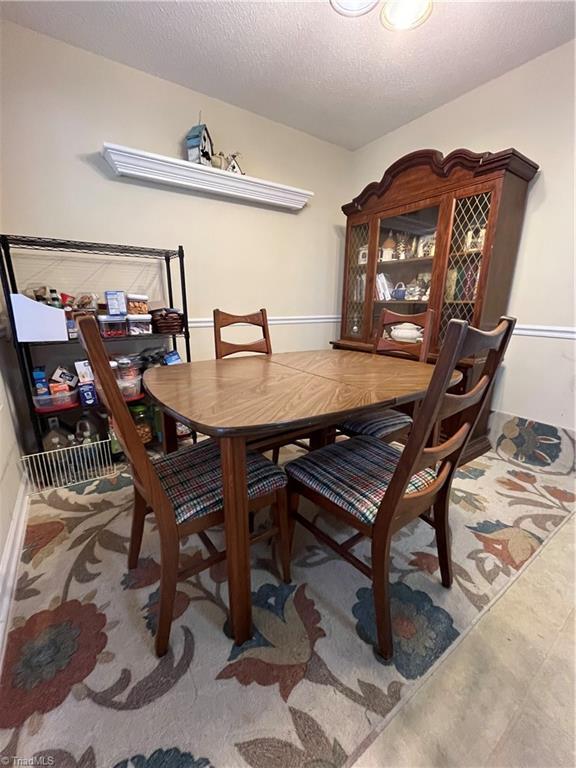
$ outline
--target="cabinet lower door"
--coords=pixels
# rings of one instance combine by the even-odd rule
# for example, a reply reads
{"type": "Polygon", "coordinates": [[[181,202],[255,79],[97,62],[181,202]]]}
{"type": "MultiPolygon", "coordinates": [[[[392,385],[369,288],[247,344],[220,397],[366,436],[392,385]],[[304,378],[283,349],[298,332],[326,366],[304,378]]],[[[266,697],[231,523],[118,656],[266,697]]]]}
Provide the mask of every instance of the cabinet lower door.
{"type": "Polygon", "coordinates": [[[343,337],[360,340],[365,336],[364,317],[365,309],[369,246],[369,223],[362,223],[351,227],[349,232],[347,260],[346,291],[344,310],[343,337]]]}
{"type": "Polygon", "coordinates": [[[485,248],[486,235],[491,203],[492,192],[488,191],[456,199],[453,220],[438,338],[440,345],[444,339],[450,319],[464,320],[472,323],[475,315],[475,307],[485,248]]]}

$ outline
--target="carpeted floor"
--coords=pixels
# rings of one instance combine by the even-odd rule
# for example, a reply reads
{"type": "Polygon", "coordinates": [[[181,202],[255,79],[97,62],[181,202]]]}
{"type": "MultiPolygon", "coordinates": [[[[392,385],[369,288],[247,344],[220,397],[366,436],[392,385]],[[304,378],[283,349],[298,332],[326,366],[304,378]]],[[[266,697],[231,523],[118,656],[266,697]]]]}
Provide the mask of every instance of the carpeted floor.
{"type": "MultiPolygon", "coordinates": [[[[385,664],[373,654],[374,620],[369,582],[359,573],[299,530],[296,542],[292,585],[281,584],[271,548],[265,544],[253,550],[254,639],[236,648],[223,631],[227,601],[224,566],[179,583],[170,652],[160,661],[152,651],[158,598],[159,548],[153,521],[147,523],[139,569],[127,573],[126,558],[132,498],[129,475],[45,494],[32,500],[0,686],[0,757],[36,757],[36,763],[65,768],[224,768],[249,765],[258,768],[325,768],[343,766],[347,759],[501,592],[574,508],[574,439],[566,431],[516,418],[502,422],[494,452],[462,468],[453,491],[451,515],[455,584],[447,591],[440,584],[433,531],[421,521],[400,532],[394,539],[392,572],[395,655],[393,664],[385,664]]],[[[197,557],[199,542],[191,538],[183,559],[197,557]]],[[[354,553],[367,558],[367,547],[359,544],[354,553]]]]}

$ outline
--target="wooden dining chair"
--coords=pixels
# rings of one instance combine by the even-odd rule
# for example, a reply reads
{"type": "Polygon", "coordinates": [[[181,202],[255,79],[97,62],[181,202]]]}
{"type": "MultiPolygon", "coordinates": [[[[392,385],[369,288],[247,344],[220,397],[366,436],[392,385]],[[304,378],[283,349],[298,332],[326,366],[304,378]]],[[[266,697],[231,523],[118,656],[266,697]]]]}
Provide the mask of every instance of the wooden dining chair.
{"type": "MultiPolygon", "coordinates": [[[[116,433],[131,467],[134,485],[134,505],[127,567],[132,569],[137,566],[146,515],[152,511],[159,531],[161,556],[160,601],[155,647],[158,656],[163,656],[168,647],[177,580],[189,577],[225,559],[226,552],[217,550],[204,531],[223,522],[223,492],[219,445],[217,441],[207,440],[159,458],[151,459],[142,443],[114,376],[95,320],[90,317],[78,318],[79,333],[98,383],[102,398],[113,420],[116,433]],[[180,540],[197,533],[208,550],[210,555],[187,569],[179,570],[180,540]]],[[[246,464],[249,504],[251,511],[272,505],[276,524],[250,539],[251,543],[278,536],[284,580],[290,580],[288,519],[286,501],[286,476],[284,471],[255,451],[247,450],[246,464]]]]}
{"type": "MultiPolygon", "coordinates": [[[[425,312],[411,315],[399,314],[383,308],[374,336],[373,354],[392,354],[406,357],[424,362],[428,359],[434,315],[434,311],[430,309],[425,312]],[[404,342],[393,339],[390,332],[394,325],[409,322],[422,329],[421,341],[416,342],[404,342]]],[[[412,427],[413,416],[398,410],[388,408],[369,412],[348,418],[337,427],[340,432],[350,437],[363,434],[390,441],[404,438],[412,427]]]]}
{"type": "MultiPolygon", "coordinates": [[[[244,315],[234,315],[217,309],[213,309],[215,348],[216,359],[221,359],[227,356],[242,352],[261,353],[269,355],[273,354],[266,309],[262,308],[256,312],[244,315]],[[262,334],[262,338],[246,343],[233,343],[222,340],[222,328],[240,324],[246,324],[260,327],[262,334]]],[[[272,450],[272,460],[276,465],[279,460],[280,449],[285,445],[292,444],[305,450],[309,450],[308,444],[296,439],[294,435],[288,437],[282,436],[269,439],[260,440],[253,446],[264,452],[272,450]]]]}
{"type": "Polygon", "coordinates": [[[213,309],[216,358],[220,359],[233,354],[245,352],[271,354],[272,350],[266,309],[262,308],[256,312],[245,315],[235,315],[224,312],[219,309],[213,309]],[[222,329],[230,326],[244,324],[260,327],[262,333],[262,338],[246,343],[233,343],[222,340],[222,329]]]}
{"type": "Polygon", "coordinates": [[[321,448],[285,465],[289,480],[289,509],[292,517],[372,580],[377,636],[377,650],[387,660],[393,656],[393,646],[389,589],[390,543],[394,533],[419,517],[435,529],[442,584],[448,588],[452,583],[452,568],[450,552],[449,508],[450,490],[456,470],[488,396],[514,328],[515,318],[503,317],[492,332],[484,332],[468,326],[465,321],[451,320],[430,384],[403,451],[369,435],[362,435],[321,448]],[[336,542],[323,530],[298,512],[299,496],[305,496],[320,508],[350,525],[358,532],[342,543],[336,542]],[[462,359],[485,351],[487,355],[478,382],[462,395],[448,392],[457,363],[462,359]],[[458,414],[458,427],[439,444],[427,447],[427,440],[437,420],[458,414]],[[364,537],[371,539],[371,567],[353,555],[350,549],[364,537]]]}

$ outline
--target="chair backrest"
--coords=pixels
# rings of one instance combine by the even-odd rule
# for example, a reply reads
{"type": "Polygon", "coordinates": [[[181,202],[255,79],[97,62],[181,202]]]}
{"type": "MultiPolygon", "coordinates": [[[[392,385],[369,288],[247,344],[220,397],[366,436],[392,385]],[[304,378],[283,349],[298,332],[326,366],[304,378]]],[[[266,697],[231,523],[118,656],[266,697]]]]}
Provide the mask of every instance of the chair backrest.
{"type": "Polygon", "coordinates": [[[429,509],[440,494],[449,494],[453,477],[468,441],[476,425],[494,382],[495,376],[504,356],[516,322],[515,318],[502,317],[497,327],[489,333],[470,327],[465,321],[451,320],[448,326],[444,343],[441,349],[427,393],[419,409],[401,458],[381,504],[375,524],[375,534],[396,530],[429,509]],[[449,391],[453,374],[459,361],[468,357],[478,356],[486,352],[482,370],[478,381],[465,393],[452,395],[449,391]],[[406,487],[414,474],[428,467],[436,467],[437,479],[422,491],[405,495],[406,487]],[[457,425],[438,445],[427,447],[427,441],[436,423],[458,414],[457,425]]]}
{"type": "Polygon", "coordinates": [[[134,484],[149,505],[153,508],[161,534],[167,531],[173,533],[176,527],[175,517],[171,511],[171,505],[164,492],[152,463],[137,431],[136,427],[109,363],[109,359],[94,318],[87,316],[77,319],[80,338],[89,359],[99,387],[99,393],[112,419],[116,435],[131,465],[134,484]]]}
{"type": "Polygon", "coordinates": [[[215,308],[213,312],[214,322],[214,330],[216,358],[220,359],[229,355],[241,352],[247,352],[271,354],[272,352],[266,309],[261,309],[257,312],[245,315],[232,315],[215,308]],[[255,341],[241,344],[232,343],[222,340],[221,334],[222,328],[239,324],[247,324],[257,326],[262,329],[262,338],[255,341]]]}
{"type": "Polygon", "coordinates": [[[373,352],[383,354],[400,352],[423,362],[427,361],[430,345],[434,315],[434,311],[430,309],[422,313],[408,315],[396,313],[387,309],[383,309],[376,328],[374,339],[373,352]],[[403,323],[412,323],[422,329],[421,341],[415,342],[404,342],[393,339],[390,335],[391,327],[403,323]]]}

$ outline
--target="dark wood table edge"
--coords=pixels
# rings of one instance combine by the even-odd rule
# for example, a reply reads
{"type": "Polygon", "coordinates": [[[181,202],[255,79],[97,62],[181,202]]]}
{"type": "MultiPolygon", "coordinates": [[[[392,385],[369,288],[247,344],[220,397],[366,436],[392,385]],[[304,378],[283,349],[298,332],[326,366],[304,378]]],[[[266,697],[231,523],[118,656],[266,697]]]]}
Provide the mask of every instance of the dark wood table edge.
{"type": "MultiPolygon", "coordinates": [[[[257,439],[290,431],[297,431],[309,429],[319,429],[332,426],[350,417],[361,413],[379,410],[422,400],[428,390],[422,390],[398,397],[384,400],[320,416],[294,420],[254,425],[245,425],[234,427],[215,427],[189,418],[171,408],[164,403],[147,387],[146,371],[143,378],[143,387],[147,394],[158,407],[175,420],[187,425],[196,431],[214,438],[220,439],[228,437],[240,437],[257,439]]],[[[452,385],[458,384],[462,380],[462,375],[459,371],[452,385]]],[[[346,384],[352,388],[359,389],[354,384],[346,384]]],[[[309,374],[325,378],[319,374],[309,374]]]]}

